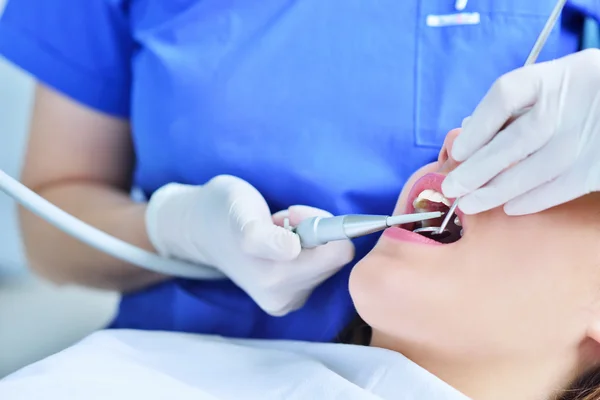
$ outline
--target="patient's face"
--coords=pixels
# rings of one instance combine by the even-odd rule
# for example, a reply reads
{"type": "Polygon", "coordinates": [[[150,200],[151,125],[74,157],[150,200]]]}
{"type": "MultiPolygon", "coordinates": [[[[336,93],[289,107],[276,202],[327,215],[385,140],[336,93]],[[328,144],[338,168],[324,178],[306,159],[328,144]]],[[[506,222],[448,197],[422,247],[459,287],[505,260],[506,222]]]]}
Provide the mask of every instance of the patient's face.
{"type": "MultiPolygon", "coordinates": [[[[412,233],[395,228],[386,231],[374,249],[352,271],[350,290],[359,313],[376,331],[393,338],[396,342],[449,354],[477,354],[481,356],[517,351],[537,352],[541,354],[551,348],[574,346],[584,337],[592,313],[597,312],[600,299],[600,198],[596,195],[590,195],[576,201],[538,214],[519,217],[507,217],[500,208],[477,215],[460,217],[464,233],[461,239],[451,244],[433,244],[412,233]]],[[[441,180],[456,164],[447,159],[447,151],[459,130],[449,133],[438,161],[423,168],[414,174],[401,193],[394,213],[410,212],[415,195],[411,190],[433,189],[441,192],[441,180]]]]}

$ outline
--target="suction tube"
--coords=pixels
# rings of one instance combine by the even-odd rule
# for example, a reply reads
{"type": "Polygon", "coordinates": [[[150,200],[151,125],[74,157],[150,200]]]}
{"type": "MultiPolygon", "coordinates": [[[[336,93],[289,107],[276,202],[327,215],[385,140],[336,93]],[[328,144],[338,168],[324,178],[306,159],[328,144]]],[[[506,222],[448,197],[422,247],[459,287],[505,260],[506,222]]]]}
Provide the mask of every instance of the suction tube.
{"type": "Polygon", "coordinates": [[[91,246],[116,258],[143,268],[166,275],[184,278],[207,280],[224,279],[225,277],[220,271],[208,265],[194,264],[183,261],[165,258],[132,245],[114,237],[82,221],[67,213],[41,197],[4,172],[0,169],[0,189],[27,209],[73,237],[91,246]]]}

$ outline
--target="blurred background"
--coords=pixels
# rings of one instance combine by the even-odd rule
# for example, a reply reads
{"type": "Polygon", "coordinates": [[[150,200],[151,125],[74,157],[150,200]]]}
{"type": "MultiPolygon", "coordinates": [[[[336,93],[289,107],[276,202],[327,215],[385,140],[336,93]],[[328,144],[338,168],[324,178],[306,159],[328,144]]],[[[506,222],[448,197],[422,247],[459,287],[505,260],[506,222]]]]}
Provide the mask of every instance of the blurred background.
{"type": "MultiPolygon", "coordinates": [[[[0,191],[0,378],[19,368],[63,349],[93,331],[105,325],[112,318],[118,298],[117,294],[101,292],[69,287],[57,287],[29,274],[24,260],[17,222],[15,203],[0,191]]],[[[18,179],[27,136],[28,120],[32,104],[33,83],[30,78],[0,58],[0,169],[18,179]]],[[[593,21],[587,21],[584,47],[598,47],[598,27],[593,21]]],[[[0,15],[5,1],[0,0],[0,15]]]]}
{"type": "MultiPolygon", "coordinates": [[[[29,274],[24,260],[17,222],[15,203],[0,191],[0,378],[23,366],[61,350],[93,331],[103,326],[112,318],[118,298],[117,294],[67,287],[57,287],[29,274]]],[[[0,169],[18,179],[27,136],[28,120],[32,103],[33,80],[0,58],[0,169]]],[[[0,0],[0,15],[4,5],[4,0],[0,0]]]]}

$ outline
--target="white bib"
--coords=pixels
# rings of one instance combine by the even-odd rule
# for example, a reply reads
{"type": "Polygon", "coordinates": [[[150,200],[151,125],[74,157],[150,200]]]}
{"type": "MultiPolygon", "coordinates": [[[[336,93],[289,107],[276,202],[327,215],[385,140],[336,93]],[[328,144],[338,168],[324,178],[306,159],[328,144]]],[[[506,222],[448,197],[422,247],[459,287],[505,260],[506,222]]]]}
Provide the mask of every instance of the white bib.
{"type": "Polygon", "coordinates": [[[0,381],[0,399],[65,399],[158,400],[251,399],[320,400],[387,399],[420,400],[429,399],[464,400],[468,398],[400,354],[388,350],[363,346],[281,341],[241,340],[190,334],[125,330],[107,330],[95,333],[70,348],[21,370],[0,381]]]}

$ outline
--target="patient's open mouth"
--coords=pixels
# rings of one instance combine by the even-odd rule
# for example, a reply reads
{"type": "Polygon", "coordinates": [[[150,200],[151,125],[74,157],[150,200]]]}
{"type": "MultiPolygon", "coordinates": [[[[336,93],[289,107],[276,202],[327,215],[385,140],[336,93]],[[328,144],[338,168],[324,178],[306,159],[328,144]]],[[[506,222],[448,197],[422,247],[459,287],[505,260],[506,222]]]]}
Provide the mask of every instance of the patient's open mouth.
{"type": "MultiPolygon", "coordinates": [[[[438,229],[441,225],[445,215],[443,217],[431,220],[424,221],[413,224],[412,231],[441,243],[452,243],[458,241],[461,237],[463,233],[462,227],[462,223],[458,215],[453,215],[443,233],[439,233],[438,229]]],[[[412,205],[414,208],[414,212],[418,213],[436,211],[441,211],[447,214],[452,203],[440,193],[432,189],[425,189],[414,199],[412,205]]]]}
{"type": "MultiPolygon", "coordinates": [[[[389,234],[401,240],[405,240],[427,244],[447,244],[457,242],[463,236],[464,230],[464,225],[461,212],[458,209],[456,215],[452,216],[448,225],[443,233],[438,234],[439,229],[445,216],[438,218],[404,226],[403,228],[390,228],[389,234]]],[[[427,174],[417,181],[412,188],[408,196],[405,212],[408,213],[437,211],[448,212],[453,200],[445,198],[441,192],[441,185],[445,177],[443,174],[427,174]]]]}

